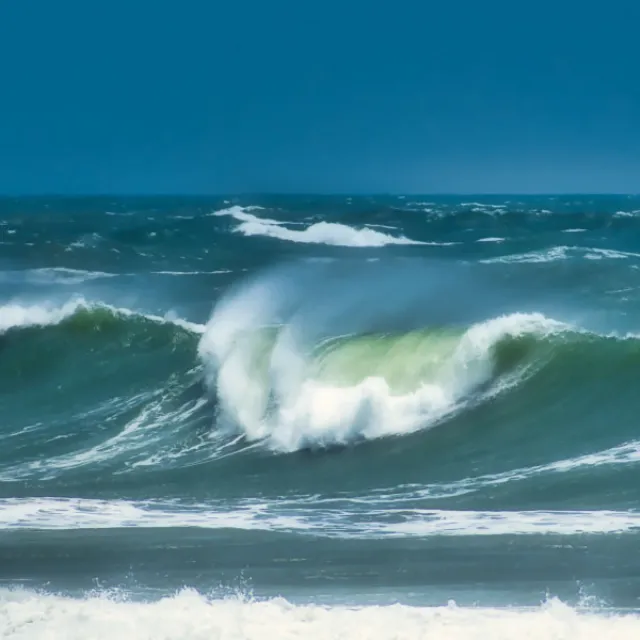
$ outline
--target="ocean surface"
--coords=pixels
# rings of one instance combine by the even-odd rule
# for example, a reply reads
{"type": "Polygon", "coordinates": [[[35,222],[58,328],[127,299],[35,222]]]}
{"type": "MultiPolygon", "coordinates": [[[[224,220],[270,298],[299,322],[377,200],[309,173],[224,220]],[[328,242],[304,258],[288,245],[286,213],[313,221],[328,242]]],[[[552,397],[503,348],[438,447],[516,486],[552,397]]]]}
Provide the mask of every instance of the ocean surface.
{"type": "Polygon", "coordinates": [[[640,639],[640,196],[352,197],[248,196],[239,198],[0,198],[0,638],[61,639],[419,638],[452,639],[640,639]]]}

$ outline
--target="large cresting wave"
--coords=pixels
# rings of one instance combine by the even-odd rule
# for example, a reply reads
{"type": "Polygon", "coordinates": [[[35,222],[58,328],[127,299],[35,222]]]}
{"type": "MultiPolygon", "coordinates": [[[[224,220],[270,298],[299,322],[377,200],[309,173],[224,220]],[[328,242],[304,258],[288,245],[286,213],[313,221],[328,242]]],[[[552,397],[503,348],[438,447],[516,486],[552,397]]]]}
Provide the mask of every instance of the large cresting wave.
{"type": "MultiPolygon", "coordinates": [[[[414,328],[391,329],[389,311],[385,329],[375,329],[371,316],[380,304],[368,305],[361,289],[345,297],[345,285],[306,282],[298,287],[283,273],[260,278],[233,291],[216,307],[199,345],[199,352],[207,367],[209,382],[217,395],[222,419],[239,428],[249,440],[265,440],[276,450],[291,451],[306,447],[327,446],[408,433],[433,426],[445,417],[518,382],[534,364],[527,356],[534,340],[568,329],[564,324],[537,313],[512,313],[473,323],[422,324],[414,328]],[[353,321],[359,315],[363,322],[353,321]]],[[[406,307],[397,307],[397,314],[406,313],[406,307]]]]}

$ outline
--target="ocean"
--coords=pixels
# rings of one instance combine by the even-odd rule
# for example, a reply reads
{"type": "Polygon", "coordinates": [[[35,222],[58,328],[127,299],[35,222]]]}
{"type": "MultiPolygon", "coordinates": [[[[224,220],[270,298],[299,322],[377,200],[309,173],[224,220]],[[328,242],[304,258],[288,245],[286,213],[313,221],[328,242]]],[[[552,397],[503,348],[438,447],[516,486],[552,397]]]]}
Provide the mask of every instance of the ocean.
{"type": "Polygon", "coordinates": [[[151,639],[366,638],[615,640],[640,637],[640,196],[255,196],[234,197],[0,198],[0,637],[15,639],[151,639]]]}

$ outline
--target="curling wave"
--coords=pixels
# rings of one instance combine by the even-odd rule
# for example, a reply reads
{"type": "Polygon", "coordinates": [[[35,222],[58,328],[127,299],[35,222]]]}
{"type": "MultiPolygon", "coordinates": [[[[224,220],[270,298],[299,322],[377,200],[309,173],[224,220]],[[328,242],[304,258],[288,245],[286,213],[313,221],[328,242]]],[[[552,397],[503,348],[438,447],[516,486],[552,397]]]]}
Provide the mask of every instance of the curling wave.
{"type": "Polygon", "coordinates": [[[567,325],[539,314],[509,314],[465,327],[452,326],[432,327],[397,333],[372,333],[325,336],[321,339],[302,336],[295,321],[265,326],[263,301],[252,293],[231,299],[214,313],[200,342],[199,352],[208,368],[209,378],[226,417],[241,429],[249,440],[267,440],[274,449],[291,451],[306,447],[325,446],[406,433],[432,426],[443,418],[470,403],[516,383],[534,363],[526,357],[530,347],[525,338],[533,336],[540,338],[569,329],[567,325]]]}

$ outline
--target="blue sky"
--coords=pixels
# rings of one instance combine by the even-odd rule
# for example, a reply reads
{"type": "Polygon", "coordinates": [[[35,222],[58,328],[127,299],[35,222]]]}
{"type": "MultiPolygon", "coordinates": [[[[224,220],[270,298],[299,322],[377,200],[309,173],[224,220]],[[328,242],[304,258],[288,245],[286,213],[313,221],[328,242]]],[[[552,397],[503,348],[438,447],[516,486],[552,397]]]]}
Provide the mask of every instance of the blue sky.
{"type": "Polygon", "coordinates": [[[640,3],[635,1],[583,2],[561,0],[529,2],[451,0],[447,2],[317,0],[236,0],[232,3],[213,0],[1,0],[0,13],[0,193],[217,193],[270,191],[341,192],[640,192],[640,3]]]}

